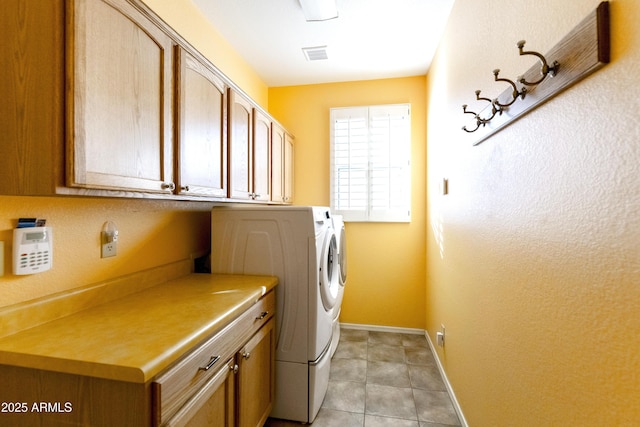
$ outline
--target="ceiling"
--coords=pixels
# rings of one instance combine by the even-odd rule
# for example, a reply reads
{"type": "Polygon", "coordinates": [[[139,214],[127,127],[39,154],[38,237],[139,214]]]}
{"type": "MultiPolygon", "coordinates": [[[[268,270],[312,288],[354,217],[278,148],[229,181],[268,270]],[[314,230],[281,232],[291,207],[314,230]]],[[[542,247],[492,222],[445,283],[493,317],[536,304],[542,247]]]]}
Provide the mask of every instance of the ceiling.
{"type": "Polygon", "coordinates": [[[219,32],[256,72],[269,87],[402,77],[426,74],[443,31],[454,0],[336,0],[339,16],[335,19],[318,22],[306,22],[298,0],[192,0],[219,32]],[[307,61],[302,48],[327,46],[328,60],[307,61]]]}

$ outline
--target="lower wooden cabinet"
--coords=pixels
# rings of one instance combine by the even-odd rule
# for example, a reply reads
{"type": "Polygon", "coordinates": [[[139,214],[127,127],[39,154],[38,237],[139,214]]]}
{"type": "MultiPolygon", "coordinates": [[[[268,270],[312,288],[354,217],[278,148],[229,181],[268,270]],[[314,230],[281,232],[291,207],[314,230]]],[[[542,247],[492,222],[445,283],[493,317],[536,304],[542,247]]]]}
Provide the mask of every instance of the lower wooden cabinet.
{"type": "Polygon", "coordinates": [[[0,364],[0,400],[5,405],[0,413],[0,425],[9,427],[38,426],[148,427],[153,426],[262,427],[271,411],[274,395],[275,341],[275,292],[271,291],[217,333],[198,345],[164,371],[145,383],[114,380],[67,373],[62,373],[0,364]]]}
{"type": "Polygon", "coordinates": [[[235,382],[238,369],[235,359],[231,359],[217,371],[213,377],[199,390],[195,394],[172,418],[162,425],[169,426],[197,426],[226,427],[235,425],[235,382]]]}
{"type": "Polygon", "coordinates": [[[275,343],[274,315],[275,309],[275,295],[273,290],[221,331],[200,345],[155,379],[151,384],[152,396],[152,417],[154,426],[187,426],[262,427],[272,409],[274,395],[275,343]]]}
{"type": "Polygon", "coordinates": [[[237,409],[237,426],[242,427],[262,427],[266,421],[273,406],[275,391],[274,385],[275,381],[275,336],[274,321],[272,318],[266,325],[257,332],[254,336],[236,356],[238,369],[237,409]]]}
{"type": "Polygon", "coordinates": [[[175,427],[181,426],[196,427],[262,427],[266,421],[272,408],[274,395],[274,367],[275,343],[274,320],[270,319],[235,356],[220,367],[206,383],[168,420],[160,425],[175,427]]]}

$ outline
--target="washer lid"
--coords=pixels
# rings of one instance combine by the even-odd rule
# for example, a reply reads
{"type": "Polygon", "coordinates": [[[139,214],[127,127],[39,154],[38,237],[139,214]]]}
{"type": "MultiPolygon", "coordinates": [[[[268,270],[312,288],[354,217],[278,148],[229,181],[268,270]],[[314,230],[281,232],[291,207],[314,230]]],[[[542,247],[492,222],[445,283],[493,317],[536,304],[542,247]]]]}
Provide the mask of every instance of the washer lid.
{"type": "Polygon", "coordinates": [[[322,249],[322,253],[319,268],[320,284],[320,293],[324,308],[328,311],[332,309],[335,305],[337,300],[339,287],[338,272],[338,265],[335,263],[338,261],[337,250],[337,243],[335,234],[332,230],[326,234],[322,249]]]}

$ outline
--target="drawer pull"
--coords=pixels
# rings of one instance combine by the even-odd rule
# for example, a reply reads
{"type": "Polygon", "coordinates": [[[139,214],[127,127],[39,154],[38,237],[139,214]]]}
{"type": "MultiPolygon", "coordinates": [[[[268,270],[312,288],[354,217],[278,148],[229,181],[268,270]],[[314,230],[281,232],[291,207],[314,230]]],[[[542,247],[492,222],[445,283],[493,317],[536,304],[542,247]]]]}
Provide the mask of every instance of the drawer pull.
{"type": "Polygon", "coordinates": [[[261,313],[260,316],[256,317],[256,320],[261,320],[265,318],[269,313],[268,311],[265,311],[261,313]]]}
{"type": "Polygon", "coordinates": [[[220,356],[212,356],[209,362],[206,366],[202,367],[199,367],[198,370],[207,371],[214,366],[214,365],[220,358],[220,356]]]}

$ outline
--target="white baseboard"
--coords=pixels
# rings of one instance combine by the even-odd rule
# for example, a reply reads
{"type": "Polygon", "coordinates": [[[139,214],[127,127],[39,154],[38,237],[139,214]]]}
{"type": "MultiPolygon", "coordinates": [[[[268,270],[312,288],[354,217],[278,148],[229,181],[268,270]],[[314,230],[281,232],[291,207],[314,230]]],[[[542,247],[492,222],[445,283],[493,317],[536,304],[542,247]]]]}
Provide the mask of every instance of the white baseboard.
{"type": "Polygon", "coordinates": [[[454,391],[448,379],[445,371],[437,355],[437,353],[433,343],[427,331],[425,331],[425,336],[435,360],[439,370],[448,393],[450,397],[455,410],[461,423],[461,427],[469,427],[469,426],[465,418],[454,391]]]}
{"type": "Polygon", "coordinates": [[[409,334],[424,335],[436,362],[439,371],[441,375],[447,391],[450,397],[455,410],[461,423],[462,427],[469,427],[450,383],[447,377],[443,367],[438,357],[432,341],[427,331],[421,329],[409,328],[388,327],[386,326],[368,325],[345,323],[340,322],[340,327],[346,329],[365,330],[370,331],[383,332],[404,333],[409,334]]]}
{"type": "Polygon", "coordinates": [[[411,328],[390,327],[386,326],[368,325],[346,323],[340,322],[340,327],[346,329],[365,330],[369,331],[382,332],[386,332],[401,333],[421,335],[425,334],[425,331],[421,329],[411,328]]]}

